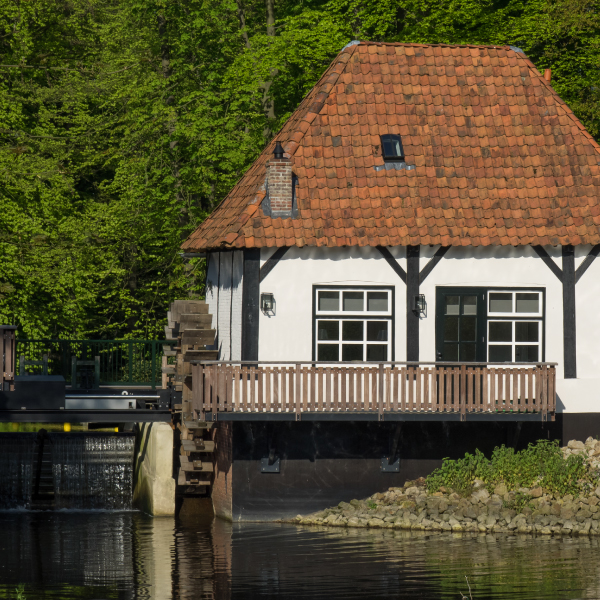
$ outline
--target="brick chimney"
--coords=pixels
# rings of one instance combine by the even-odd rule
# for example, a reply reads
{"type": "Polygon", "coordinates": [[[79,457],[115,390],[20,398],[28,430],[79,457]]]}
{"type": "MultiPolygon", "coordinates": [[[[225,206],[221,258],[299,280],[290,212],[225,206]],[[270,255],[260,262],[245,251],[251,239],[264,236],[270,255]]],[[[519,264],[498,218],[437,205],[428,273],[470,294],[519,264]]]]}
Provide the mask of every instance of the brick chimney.
{"type": "Polygon", "coordinates": [[[284,158],[284,151],[279,140],[275,147],[273,158],[268,161],[266,166],[267,174],[268,190],[271,212],[272,217],[277,217],[288,218],[292,216],[292,201],[293,197],[292,178],[292,166],[290,158],[284,158]]]}

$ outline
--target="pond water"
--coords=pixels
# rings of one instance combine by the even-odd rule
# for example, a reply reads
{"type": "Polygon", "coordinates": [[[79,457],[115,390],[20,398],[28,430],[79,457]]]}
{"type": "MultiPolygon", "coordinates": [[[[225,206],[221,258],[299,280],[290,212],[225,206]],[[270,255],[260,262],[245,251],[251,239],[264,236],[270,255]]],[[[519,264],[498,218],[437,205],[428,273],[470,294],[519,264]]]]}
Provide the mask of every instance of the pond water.
{"type": "Polygon", "coordinates": [[[24,584],[26,600],[47,599],[240,599],[261,598],[349,600],[355,598],[460,599],[463,592],[468,598],[467,576],[471,585],[473,599],[555,599],[600,598],[600,540],[496,535],[420,534],[403,531],[298,527],[293,525],[233,524],[210,518],[151,518],[137,512],[39,512],[11,511],[0,513],[0,598],[16,598],[16,587],[24,584]]]}

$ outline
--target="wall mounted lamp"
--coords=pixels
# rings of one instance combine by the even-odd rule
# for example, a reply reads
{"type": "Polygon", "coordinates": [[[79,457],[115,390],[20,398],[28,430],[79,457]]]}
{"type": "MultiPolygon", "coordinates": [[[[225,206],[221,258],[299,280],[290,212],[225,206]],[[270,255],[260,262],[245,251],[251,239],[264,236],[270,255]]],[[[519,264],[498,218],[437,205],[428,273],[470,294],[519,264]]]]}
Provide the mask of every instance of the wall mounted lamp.
{"type": "Polygon", "coordinates": [[[275,315],[275,308],[276,304],[274,296],[272,293],[261,293],[261,300],[260,304],[261,310],[265,315],[271,316],[275,315]]]}
{"type": "Polygon", "coordinates": [[[427,317],[427,305],[426,300],[424,294],[419,294],[414,296],[413,301],[413,305],[412,310],[420,317],[427,317]]]}

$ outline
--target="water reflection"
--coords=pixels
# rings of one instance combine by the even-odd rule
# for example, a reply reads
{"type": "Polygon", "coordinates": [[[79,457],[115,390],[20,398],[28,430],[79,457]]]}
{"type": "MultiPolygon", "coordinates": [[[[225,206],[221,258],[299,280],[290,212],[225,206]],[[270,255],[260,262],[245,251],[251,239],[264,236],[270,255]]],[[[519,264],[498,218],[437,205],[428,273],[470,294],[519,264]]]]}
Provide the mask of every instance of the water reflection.
{"type": "Polygon", "coordinates": [[[233,525],[209,518],[153,519],[139,513],[61,512],[0,512],[0,598],[13,598],[16,585],[25,583],[27,600],[55,598],[185,600],[192,599],[303,598],[335,600],[358,598],[456,599],[466,592],[465,574],[470,578],[474,599],[600,598],[600,544],[598,539],[563,539],[499,536],[421,535],[403,531],[309,528],[281,525],[233,525]]]}

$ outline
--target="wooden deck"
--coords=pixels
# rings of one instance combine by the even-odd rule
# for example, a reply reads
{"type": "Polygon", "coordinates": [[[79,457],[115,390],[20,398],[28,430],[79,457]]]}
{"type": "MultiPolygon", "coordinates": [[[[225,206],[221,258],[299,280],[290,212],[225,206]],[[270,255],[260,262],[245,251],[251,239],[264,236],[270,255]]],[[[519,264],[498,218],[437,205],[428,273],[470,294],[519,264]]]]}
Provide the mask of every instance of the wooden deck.
{"type": "Polygon", "coordinates": [[[518,415],[538,418],[544,420],[553,419],[556,408],[555,363],[409,363],[346,363],[340,364],[272,362],[210,362],[192,362],[191,391],[192,408],[197,419],[231,419],[233,415],[258,416],[298,420],[323,417],[370,418],[380,420],[401,420],[409,416],[432,417],[466,420],[467,416],[486,416],[518,415]]]}

